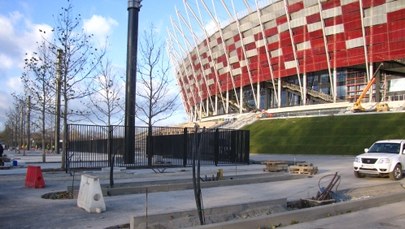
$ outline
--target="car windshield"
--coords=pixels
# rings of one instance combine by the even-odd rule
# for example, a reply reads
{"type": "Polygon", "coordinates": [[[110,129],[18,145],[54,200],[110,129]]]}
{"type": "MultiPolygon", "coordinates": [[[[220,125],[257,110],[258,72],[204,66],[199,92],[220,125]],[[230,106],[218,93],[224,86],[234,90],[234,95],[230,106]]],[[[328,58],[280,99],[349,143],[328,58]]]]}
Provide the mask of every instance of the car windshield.
{"type": "Polygon", "coordinates": [[[400,144],[398,143],[376,143],[371,146],[371,147],[368,151],[368,153],[387,153],[398,154],[400,149],[400,144]]]}

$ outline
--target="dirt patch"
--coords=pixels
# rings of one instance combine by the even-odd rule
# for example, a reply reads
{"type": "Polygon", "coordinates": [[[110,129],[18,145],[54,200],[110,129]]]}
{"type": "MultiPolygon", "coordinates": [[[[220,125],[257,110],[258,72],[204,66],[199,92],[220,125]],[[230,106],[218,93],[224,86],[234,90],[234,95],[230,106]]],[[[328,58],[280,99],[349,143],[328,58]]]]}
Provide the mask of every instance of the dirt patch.
{"type": "Polygon", "coordinates": [[[60,191],[62,192],[55,192],[43,194],[41,197],[44,199],[54,199],[52,200],[61,199],[73,199],[73,194],[70,192],[64,191],[60,191]]]}

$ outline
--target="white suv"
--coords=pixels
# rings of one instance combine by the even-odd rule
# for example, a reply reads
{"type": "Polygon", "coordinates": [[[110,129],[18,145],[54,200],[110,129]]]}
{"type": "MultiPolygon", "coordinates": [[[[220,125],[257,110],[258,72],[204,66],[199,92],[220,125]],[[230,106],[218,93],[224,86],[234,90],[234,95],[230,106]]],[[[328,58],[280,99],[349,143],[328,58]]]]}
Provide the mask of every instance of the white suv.
{"type": "Polygon", "coordinates": [[[353,163],[354,171],[354,175],[359,178],[363,177],[367,174],[370,174],[384,176],[388,175],[391,178],[389,179],[398,180],[402,178],[402,169],[405,168],[405,154],[404,150],[405,139],[399,140],[383,140],[375,142],[368,150],[368,148],[364,149],[365,154],[358,155],[355,159],[353,163]]]}

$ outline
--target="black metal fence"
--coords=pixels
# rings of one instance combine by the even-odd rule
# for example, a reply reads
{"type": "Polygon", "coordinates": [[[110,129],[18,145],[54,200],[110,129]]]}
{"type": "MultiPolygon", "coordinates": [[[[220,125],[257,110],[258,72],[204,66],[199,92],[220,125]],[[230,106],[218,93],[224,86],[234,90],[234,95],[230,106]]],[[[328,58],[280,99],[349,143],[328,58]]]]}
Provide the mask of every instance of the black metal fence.
{"type": "Polygon", "coordinates": [[[139,168],[155,167],[182,166],[192,166],[192,151],[197,147],[200,153],[201,164],[245,164],[249,163],[249,131],[245,130],[215,129],[202,129],[167,127],[153,127],[150,135],[148,135],[148,127],[135,127],[135,151],[131,155],[134,160],[128,160],[133,163],[127,163],[127,158],[124,158],[124,142],[125,126],[68,125],[66,164],[67,170],[76,169],[83,169],[108,167],[112,165],[116,167],[139,168]]]}

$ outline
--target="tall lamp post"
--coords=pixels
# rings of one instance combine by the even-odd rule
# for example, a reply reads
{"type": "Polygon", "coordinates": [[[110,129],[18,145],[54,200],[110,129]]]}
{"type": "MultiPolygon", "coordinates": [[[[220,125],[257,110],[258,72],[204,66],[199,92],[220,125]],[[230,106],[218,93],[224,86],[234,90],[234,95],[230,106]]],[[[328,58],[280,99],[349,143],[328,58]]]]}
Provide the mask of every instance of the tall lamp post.
{"type": "Polygon", "coordinates": [[[128,30],[127,53],[127,60],[126,83],[126,92],[125,99],[126,97],[125,110],[125,143],[124,162],[129,164],[134,163],[135,149],[135,107],[136,85],[136,76],[137,54],[138,30],[138,21],[139,13],[141,6],[141,0],[128,0],[128,30]]]}

